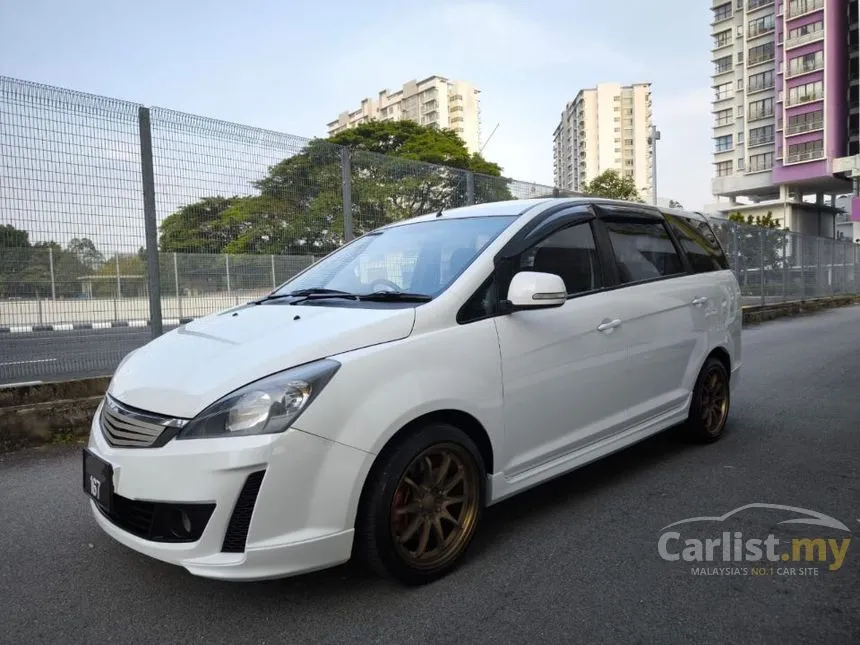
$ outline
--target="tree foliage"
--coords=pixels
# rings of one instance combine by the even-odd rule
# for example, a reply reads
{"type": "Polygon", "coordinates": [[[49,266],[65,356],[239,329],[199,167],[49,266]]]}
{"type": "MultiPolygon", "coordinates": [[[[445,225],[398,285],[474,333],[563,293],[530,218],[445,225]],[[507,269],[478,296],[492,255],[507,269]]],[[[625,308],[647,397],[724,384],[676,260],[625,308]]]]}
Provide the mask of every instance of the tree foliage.
{"type": "Polygon", "coordinates": [[[735,235],[738,247],[735,260],[743,285],[749,285],[751,268],[755,270],[757,282],[761,271],[781,270],[792,261],[788,256],[790,235],[788,228],[781,227],[769,210],[765,215],[745,216],[738,212],[731,213],[727,219],[741,225],[735,235]]]}
{"type": "Polygon", "coordinates": [[[353,231],[356,235],[393,221],[467,203],[468,188],[465,170],[475,173],[474,196],[478,203],[512,198],[500,167],[477,154],[470,154],[462,139],[452,131],[423,126],[411,121],[377,121],[360,125],[328,138],[311,140],[303,151],[270,167],[267,175],[252,183],[258,194],[244,197],[209,196],[183,207],[165,219],[161,226],[160,247],[162,251],[224,253],[304,253],[317,255],[327,253],[344,242],[342,166],[342,150],[349,150],[353,231]]]}
{"type": "Polygon", "coordinates": [[[643,201],[639,194],[633,179],[624,176],[616,170],[612,169],[608,169],[597,176],[585,185],[583,192],[591,196],[630,201],[641,203],[643,201]]]}
{"type": "Polygon", "coordinates": [[[28,232],[7,224],[0,226],[0,297],[19,298],[50,297],[52,293],[58,297],[77,297],[81,292],[81,277],[89,275],[101,265],[101,255],[89,238],[73,238],[65,248],[53,241],[31,243],[28,232]]]}

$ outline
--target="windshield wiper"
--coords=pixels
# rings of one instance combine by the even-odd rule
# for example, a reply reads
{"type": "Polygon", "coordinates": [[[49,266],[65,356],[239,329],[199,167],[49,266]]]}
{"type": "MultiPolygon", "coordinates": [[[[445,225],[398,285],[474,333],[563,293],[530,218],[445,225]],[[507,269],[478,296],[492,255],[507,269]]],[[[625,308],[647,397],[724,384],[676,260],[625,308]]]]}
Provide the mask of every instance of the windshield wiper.
{"type": "Polygon", "coordinates": [[[270,294],[258,300],[252,302],[255,304],[260,304],[269,301],[291,298],[311,299],[330,298],[347,298],[357,300],[358,295],[338,290],[322,288],[308,288],[280,294],[270,294]]]}
{"type": "Polygon", "coordinates": [[[428,302],[432,300],[432,297],[425,294],[408,292],[386,291],[378,291],[367,294],[358,294],[361,301],[383,301],[406,302],[428,302]]]}

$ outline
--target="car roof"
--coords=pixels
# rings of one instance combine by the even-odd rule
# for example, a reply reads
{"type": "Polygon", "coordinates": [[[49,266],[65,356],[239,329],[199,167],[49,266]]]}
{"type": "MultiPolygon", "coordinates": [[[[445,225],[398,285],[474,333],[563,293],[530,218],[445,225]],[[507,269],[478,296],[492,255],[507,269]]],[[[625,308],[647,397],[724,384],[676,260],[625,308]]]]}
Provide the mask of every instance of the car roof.
{"type": "Polygon", "coordinates": [[[656,206],[644,203],[582,195],[582,196],[536,198],[505,200],[457,207],[426,214],[420,215],[391,223],[379,228],[386,229],[402,225],[434,220],[442,216],[447,219],[456,218],[502,216],[512,216],[519,217],[538,206],[541,211],[550,206],[565,204],[573,205],[591,203],[609,205],[626,206],[635,205],[651,211],[681,216],[707,222],[709,220],[701,213],[675,208],[656,206]]]}

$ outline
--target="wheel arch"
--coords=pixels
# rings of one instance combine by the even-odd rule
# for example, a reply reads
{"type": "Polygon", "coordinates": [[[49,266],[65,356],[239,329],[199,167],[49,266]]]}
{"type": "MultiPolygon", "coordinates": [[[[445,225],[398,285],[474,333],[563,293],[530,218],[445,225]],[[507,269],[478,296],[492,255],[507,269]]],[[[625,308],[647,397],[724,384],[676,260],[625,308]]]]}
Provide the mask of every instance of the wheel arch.
{"type": "Polygon", "coordinates": [[[391,436],[375,456],[361,485],[361,489],[356,509],[356,516],[353,523],[357,524],[366,500],[369,484],[386,457],[395,450],[410,436],[425,426],[434,423],[443,423],[456,427],[472,440],[477,448],[482,460],[485,472],[491,474],[494,468],[494,449],[488,433],[479,420],[469,413],[456,409],[440,409],[420,415],[405,424],[391,436]]]}

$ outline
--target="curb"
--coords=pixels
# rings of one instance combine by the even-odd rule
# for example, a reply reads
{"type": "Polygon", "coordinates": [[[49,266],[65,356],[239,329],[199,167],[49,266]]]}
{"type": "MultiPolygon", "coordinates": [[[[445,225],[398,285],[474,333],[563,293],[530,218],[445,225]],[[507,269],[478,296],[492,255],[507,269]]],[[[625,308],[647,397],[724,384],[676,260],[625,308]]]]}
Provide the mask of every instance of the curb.
{"type": "MultiPolygon", "coordinates": [[[[96,330],[114,328],[141,328],[150,326],[150,320],[120,320],[118,321],[86,322],[78,323],[43,324],[7,326],[0,326],[0,334],[52,332],[59,332],[83,330],[96,330]]],[[[162,323],[163,327],[173,327],[182,325],[193,321],[194,317],[181,317],[183,318],[164,319],[162,323]]]]}
{"type": "Polygon", "coordinates": [[[742,306],[743,325],[753,325],[779,318],[790,317],[796,317],[809,314],[828,309],[855,305],[860,303],[860,295],[839,295],[806,300],[789,301],[777,304],[742,306]]]}

